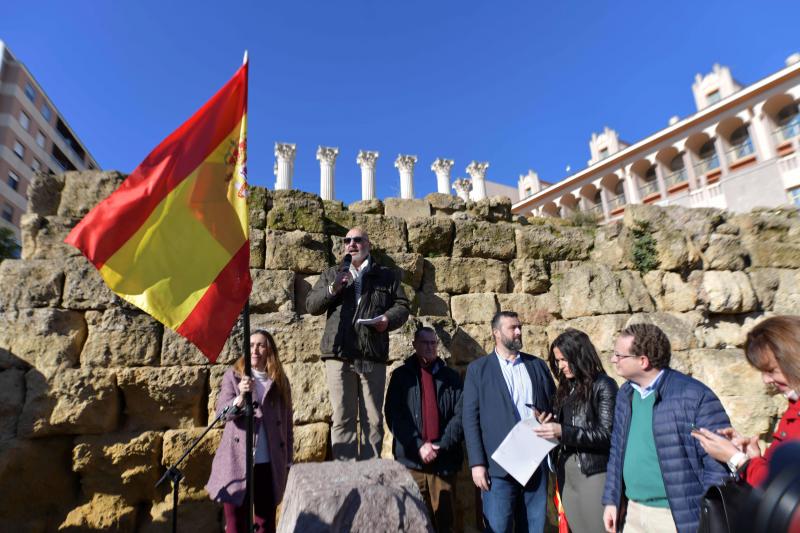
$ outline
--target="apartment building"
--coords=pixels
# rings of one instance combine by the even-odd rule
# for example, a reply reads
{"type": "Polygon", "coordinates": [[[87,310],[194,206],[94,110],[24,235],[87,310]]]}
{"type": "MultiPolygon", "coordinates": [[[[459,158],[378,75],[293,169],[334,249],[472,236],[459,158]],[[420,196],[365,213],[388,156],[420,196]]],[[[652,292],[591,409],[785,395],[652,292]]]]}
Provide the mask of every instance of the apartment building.
{"type": "Polygon", "coordinates": [[[579,211],[594,213],[602,222],[622,217],[628,204],[645,203],[694,207],[715,207],[743,213],[757,207],[773,207],[790,204],[800,206],[800,54],[794,54],[787,59],[784,68],[746,87],[736,81],[727,67],[715,65],[710,73],[696,76],[692,89],[697,112],[683,119],[673,117],[666,128],[632,144],[622,140],[616,131],[607,127],[600,133],[593,134],[589,144],[590,156],[587,167],[554,184],[542,183],[534,172],[519,178],[520,200],[511,207],[514,213],[567,218],[579,211]]]}
{"type": "Polygon", "coordinates": [[[4,42],[0,40],[0,226],[11,228],[20,243],[20,219],[27,207],[27,191],[35,172],[59,173],[70,170],[98,169],[97,163],[31,73],[22,62],[18,60],[4,42]]]}

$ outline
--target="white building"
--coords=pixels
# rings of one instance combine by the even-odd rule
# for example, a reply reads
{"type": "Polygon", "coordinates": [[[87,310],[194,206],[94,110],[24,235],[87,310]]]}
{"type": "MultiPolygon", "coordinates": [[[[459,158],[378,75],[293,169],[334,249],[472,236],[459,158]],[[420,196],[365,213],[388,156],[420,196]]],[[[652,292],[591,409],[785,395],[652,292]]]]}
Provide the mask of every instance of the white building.
{"type": "Polygon", "coordinates": [[[593,212],[603,221],[621,217],[627,204],[642,203],[696,207],[717,207],[743,213],[757,207],[771,207],[793,203],[800,206],[800,70],[800,53],[787,58],[785,68],[747,87],[743,87],[734,80],[728,68],[717,65],[705,76],[697,75],[692,86],[697,112],[681,120],[673,116],[668,127],[631,145],[620,140],[616,132],[606,127],[602,133],[591,135],[589,166],[552,185],[543,184],[533,172],[519,178],[520,200],[512,206],[513,213],[568,217],[577,210],[593,212]]]}

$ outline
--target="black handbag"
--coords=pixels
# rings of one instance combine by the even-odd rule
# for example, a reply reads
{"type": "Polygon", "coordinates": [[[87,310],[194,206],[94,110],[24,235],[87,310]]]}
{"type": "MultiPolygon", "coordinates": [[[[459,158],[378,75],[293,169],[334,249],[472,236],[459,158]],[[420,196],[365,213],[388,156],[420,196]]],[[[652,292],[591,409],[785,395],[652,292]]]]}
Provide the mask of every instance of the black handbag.
{"type": "Polygon", "coordinates": [[[701,500],[701,513],[698,533],[732,533],[741,531],[742,518],[739,513],[746,512],[753,488],[737,475],[722,484],[710,487],[701,500]]]}

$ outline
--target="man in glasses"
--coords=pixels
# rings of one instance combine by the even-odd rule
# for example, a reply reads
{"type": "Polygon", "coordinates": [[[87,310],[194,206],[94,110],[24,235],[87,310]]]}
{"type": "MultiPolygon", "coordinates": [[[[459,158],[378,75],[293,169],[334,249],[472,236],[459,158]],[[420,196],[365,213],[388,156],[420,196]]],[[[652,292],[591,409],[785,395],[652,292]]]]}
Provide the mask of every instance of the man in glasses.
{"type": "Polygon", "coordinates": [[[380,458],[383,436],[382,411],[389,343],[389,331],[399,328],[409,316],[409,302],[394,271],[375,263],[370,255],[370,242],[366,231],[357,227],[349,230],[344,239],[342,255],[346,257],[339,266],[330,268],[322,274],[307,298],[307,308],[312,315],[328,313],[321,345],[321,353],[326,365],[326,378],[332,404],[333,416],[331,435],[333,457],[338,460],[380,458]],[[357,438],[356,424],[359,420],[361,440],[357,438]]]}
{"type": "Polygon", "coordinates": [[[661,329],[652,324],[633,324],[624,329],[616,341],[611,361],[619,375],[628,381],[618,391],[606,482],[602,502],[605,506],[603,520],[607,532],[622,531],[626,533],[649,532],[696,532],[700,521],[700,499],[710,486],[721,483],[727,475],[727,468],[709,456],[691,435],[695,428],[706,428],[712,431],[730,427],[729,419],[716,395],[704,384],[669,367],[671,356],[670,341],[661,329]]]}

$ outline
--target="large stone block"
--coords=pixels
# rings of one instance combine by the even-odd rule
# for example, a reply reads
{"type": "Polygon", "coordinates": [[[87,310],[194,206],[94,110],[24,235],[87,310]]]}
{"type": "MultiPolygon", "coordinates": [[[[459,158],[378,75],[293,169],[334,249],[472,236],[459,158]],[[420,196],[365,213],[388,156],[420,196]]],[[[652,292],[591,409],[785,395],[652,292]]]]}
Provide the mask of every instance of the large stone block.
{"type": "Polygon", "coordinates": [[[162,340],[163,326],[148,315],[144,313],[117,308],[110,308],[104,311],[87,311],[85,317],[88,328],[88,337],[81,353],[81,365],[85,367],[154,366],[159,365],[162,340]]]}
{"type": "Polygon", "coordinates": [[[478,219],[493,222],[498,222],[503,221],[507,222],[511,220],[511,200],[505,196],[492,196],[487,198],[473,202],[467,202],[467,212],[472,216],[478,219]]]}
{"type": "Polygon", "coordinates": [[[475,293],[473,294],[456,295],[451,298],[451,305],[452,317],[458,324],[475,323],[489,323],[498,309],[497,296],[493,293],[475,293]]]}
{"type": "Polygon", "coordinates": [[[308,533],[321,533],[331,531],[348,531],[354,533],[370,533],[378,531],[394,531],[433,532],[419,489],[406,468],[397,462],[389,460],[374,459],[360,462],[338,461],[315,464],[297,464],[290,471],[280,520],[277,532],[282,533],[301,531],[308,533]]]}
{"type": "Polygon", "coordinates": [[[313,233],[324,233],[324,209],[322,201],[319,196],[298,190],[278,190],[272,192],[272,205],[267,215],[267,228],[272,230],[293,231],[298,230],[313,233]]]}
{"type": "Polygon", "coordinates": [[[590,231],[581,228],[559,227],[547,225],[541,226],[527,226],[515,228],[516,246],[516,256],[520,259],[543,259],[547,261],[568,260],[584,260],[588,258],[589,252],[593,244],[593,236],[590,231]]]}
{"type": "Polygon", "coordinates": [[[58,309],[42,308],[38,309],[25,309],[0,313],[0,368],[30,365],[41,369],[57,367],[61,369],[78,366],[79,355],[87,334],[87,329],[83,315],[77,312],[58,309]]]}
{"type": "MultiPolygon", "coordinates": [[[[386,254],[382,252],[375,252],[373,255],[377,263],[395,269],[402,282],[416,290],[421,286],[423,274],[423,256],[418,253],[413,253],[395,252],[390,254],[386,254]]],[[[409,293],[409,297],[414,296],[409,293]]]]}
{"type": "Polygon", "coordinates": [[[620,282],[620,288],[624,297],[628,300],[629,307],[632,312],[651,312],[655,310],[655,307],[648,291],[643,282],[641,274],[637,271],[620,271],[615,273],[620,282]]]}
{"type": "Polygon", "coordinates": [[[644,313],[634,314],[628,321],[626,325],[637,323],[643,323],[656,325],[666,334],[670,341],[672,350],[676,351],[692,349],[697,347],[697,339],[695,335],[695,331],[702,321],[702,315],[697,312],[692,312],[680,314],[674,313],[657,312],[655,313],[644,313]]]}
{"type": "Polygon", "coordinates": [[[800,244],[766,240],[759,237],[747,236],[742,239],[744,246],[749,253],[751,261],[751,266],[756,267],[795,268],[800,268],[800,244]]]}
{"type": "Polygon", "coordinates": [[[453,243],[454,225],[453,221],[447,218],[431,217],[425,218],[418,218],[408,222],[408,242],[410,250],[421,254],[425,256],[443,256],[451,253],[453,243]]]}
{"type": "Polygon", "coordinates": [[[50,371],[45,375],[36,370],[29,370],[25,376],[26,399],[18,422],[18,435],[26,437],[40,437],[54,435],[71,435],[104,433],[114,430],[118,424],[120,412],[120,404],[114,371],[102,369],[61,369],[50,371]]]}
{"type": "Polygon", "coordinates": [[[204,368],[190,367],[170,367],[152,368],[139,368],[119,369],[117,377],[119,387],[122,391],[125,403],[125,422],[122,428],[127,431],[182,429],[203,425],[206,419],[206,407],[204,402],[207,372],[204,368]]]}
{"type": "Polygon", "coordinates": [[[116,433],[93,436],[81,436],[76,439],[72,455],[73,470],[80,475],[83,494],[88,496],[96,493],[119,494],[128,502],[134,504],[140,501],[152,500],[157,497],[158,492],[155,486],[162,474],[159,460],[162,444],[162,436],[160,432],[149,431],[141,433],[116,433]]]}
{"type": "Polygon", "coordinates": [[[290,382],[292,393],[294,423],[299,425],[314,422],[330,422],[332,414],[332,410],[326,384],[324,363],[320,361],[315,363],[289,363],[283,366],[290,382]]]}
{"type": "Polygon", "coordinates": [[[294,427],[294,438],[293,457],[295,463],[314,462],[320,462],[325,460],[327,452],[330,430],[329,424],[323,422],[319,422],[294,427]]]}
{"type": "Polygon", "coordinates": [[[785,270],[780,272],[779,285],[774,298],[773,311],[777,314],[787,314],[800,315],[800,272],[785,270]]]}
{"type": "Polygon", "coordinates": [[[708,348],[720,348],[718,349],[743,347],[747,332],[752,326],[745,328],[733,317],[724,315],[711,318],[699,327],[696,334],[701,346],[708,348]]]}
{"type": "Polygon", "coordinates": [[[110,290],[96,268],[83,256],[69,258],[63,261],[65,274],[62,307],[69,309],[80,310],[92,309],[101,310],[114,306],[130,309],[136,309],[133,305],[123,300],[110,290]]]}
{"type": "Polygon", "coordinates": [[[38,260],[28,261],[7,259],[0,262],[0,310],[40,307],[58,307],[61,301],[64,279],[63,262],[52,260],[38,260]]]}
{"type": "Polygon", "coordinates": [[[492,223],[470,220],[457,220],[455,224],[455,237],[453,243],[453,257],[475,257],[504,260],[508,260],[514,257],[516,249],[515,235],[514,231],[515,225],[504,223],[492,223]]]}
{"type": "MultiPolygon", "coordinates": [[[[177,519],[179,531],[188,531],[194,533],[218,533],[222,530],[221,509],[219,505],[209,499],[203,500],[188,500],[180,502],[177,519]]],[[[154,502],[149,511],[149,515],[145,517],[137,528],[138,533],[170,533],[172,529],[172,495],[168,494],[163,500],[154,502]]]]}
{"type": "Polygon", "coordinates": [[[615,270],[627,268],[632,268],[632,264],[630,260],[626,240],[620,238],[621,231],[623,226],[619,221],[609,223],[595,229],[595,235],[593,247],[590,254],[590,261],[597,263],[604,264],[615,270]]]}
{"type": "Polygon", "coordinates": [[[0,497],[0,530],[9,532],[46,531],[56,531],[58,526],[58,518],[75,505],[77,498],[78,483],[77,476],[71,470],[70,456],[73,438],[62,438],[26,439],[15,439],[3,442],[0,446],[0,497]]]}
{"type": "Polygon", "coordinates": [[[327,236],[323,234],[312,234],[299,231],[288,232],[268,230],[266,236],[266,268],[274,270],[291,270],[297,273],[316,274],[323,272],[330,265],[329,242],[327,236]]]}
{"type": "Polygon", "coordinates": [[[446,293],[435,293],[431,294],[420,291],[417,291],[418,308],[418,314],[424,316],[449,316],[450,312],[450,295],[446,293]]]}
{"type": "MultiPolygon", "coordinates": [[[[163,328],[160,365],[167,366],[206,365],[210,362],[203,353],[195,346],[186,339],[169,328],[163,328]]],[[[242,346],[241,330],[234,327],[217,358],[215,363],[222,365],[230,364],[243,355],[242,346]]]]}
{"type": "Polygon", "coordinates": [[[253,228],[251,228],[249,241],[250,245],[250,252],[249,267],[252,269],[261,269],[265,266],[267,250],[266,252],[265,234],[264,230],[253,228]]]}
{"type": "Polygon", "coordinates": [[[564,273],[560,280],[554,276],[561,307],[561,313],[564,318],[572,318],[597,314],[612,314],[630,311],[630,304],[622,291],[620,278],[613,273],[608,266],[590,263],[586,263],[564,273]]]}
{"type": "Polygon", "coordinates": [[[643,281],[656,304],[657,309],[661,311],[670,311],[681,312],[693,310],[697,306],[698,296],[698,284],[703,275],[697,271],[698,277],[684,281],[680,274],[673,272],[656,271],[649,272],[643,276],[643,281]]]}
{"type": "Polygon", "coordinates": [[[449,344],[446,348],[450,353],[452,364],[458,365],[467,364],[478,358],[491,352],[494,348],[495,343],[492,334],[490,325],[486,323],[484,324],[463,324],[455,331],[449,344]]]}
{"type": "Polygon", "coordinates": [[[270,208],[272,203],[270,191],[263,187],[250,185],[248,189],[248,193],[247,202],[249,210],[249,223],[251,228],[260,229],[262,230],[266,228],[266,215],[270,208]]]}
{"type": "Polygon", "coordinates": [[[25,396],[25,372],[20,369],[10,368],[0,372],[0,442],[16,437],[18,418],[24,404],[25,396]]]}
{"type": "MultiPolygon", "coordinates": [[[[408,251],[406,223],[402,218],[382,215],[367,215],[345,211],[326,212],[326,234],[344,237],[351,228],[359,227],[367,232],[372,249],[389,253],[408,251]]],[[[335,252],[336,257],[343,255],[342,248],[338,241],[334,240],[335,252]]]]}
{"type": "Polygon", "coordinates": [[[732,270],[732,271],[744,269],[749,260],[749,256],[746,249],[741,245],[741,239],[737,236],[729,235],[711,234],[708,247],[703,252],[704,268],[710,270],[732,270]]]}
{"type": "Polygon", "coordinates": [[[90,501],[70,511],[63,523],[59,525],[58,530],[73,533],[89,531],[100,532],[133,531],[135,528],[137,511],[136,507],[128,503],[120,496],[97,493],[92,495],[90,501]]]}
{"type": "Polygon", "coordinates": [[[757,303],[756,296],[749,279],[745,273],[741,272],[715,271],[708,271],[703,274],[702,283],[700,287],[700,299],[708,305],[709,313],[744,313],[753,311],[757,309],[757,303]]]}
{"type": "Polygon", "coordinates": [[[27,208],[27,212],[33,214],[43,216],[56,216],[61,199],[61,192],[64,186],[65,174],[35,173],[27,191],[28,201],[27,208]]]}
{"type": "Polygon", "coordinates": [[[313,287],[317,282],[320,276],[318,275],[304,275],[296,274],[295,277],[294,291],[295,311],[299,315],[308,314],[308,311],[306,305],[308,295],[313,287]]]}
{"type": "Polygon", "coordinates": [[[421,199],[386,198],[384,201],[384,213],[388,216],[401,218],[407,220],[411,220],[417,218],[426,218],[431,216],[431,206],[427,200],[421,199]]]}
{"type": "Polygon", "coordinates": [[[547,328],[548,341],[552,343],[558,335],[562,333],[568,328],[573,328],[582,331],[587,334],[598,352],[602,354],[608,354],[613,350],[614,344],[619,333],[626,325],[630,318],[629,314],[616,314],[576,318],[569,320],[563,320],[550,323],[547,328]]]}
{"type": "Polygon", "coordinates": [[[497,297],[500,311],[513,311],[518,313],[520,319],[524,326],[534,325],[543,326],[548,324],[561,314],[560,307],[560,303],[556,294],[548,293],[535,295],[524,293],[511,293],[507,294],[498,294],[497,297]]]}
{"type": "Polygon", "coordinates": [[[63,175],[64,181],[57,216],[82,218],[99,203],[113,193],[125,180],[126,176],[116,171],[98,171],[67,172],[63,175]]]}
{"type": "Polygon", "coordinates": [[[777,290],[780,284],[781,274],[782,270],[770,268],[755,268],[749,270],[748,275],[757,299],[760,310],[767,311],[771,310],[774,304],[775,296],[777,290]]]}
{"type": "Polygon", "coordinates": [[[251,276],[253,280],[253,287],[250,297],[250,311],[257,313],[281,311],[294,311],[294,298],[295,273],[290,270],[251,270],[251,276]]]}
{"type": "Polygon", "coordinates": [[[306,315],[298,315],[282,312],[251,316],[251,329],[262,328],[270,332],[274,337],[280,359],[283,363],[306,362],[313,362],[319,359],[321,339],[324,331],[326,316],[322,315],[318,316],[306,315]]]}
{"type": "Polygon", "coordinates": [[[350,212],[364,214],[373,214],[384,215],[384,206],[380,199],[372,199],[370,200],[363,200],[354,202],[348,205],[348,209],[350,212]]]}
{"type": "Polygon", "coordinates": [[[693,376],[708,386],[719,396],[736,396],[755,397],[766,396],[769,391],[761,378],[761,374],[749,364],[742,350],[738,349],[713,350],[708,349],[691,350],[693,376]]]}
{"type": "MultiPolygon", "coordinates": [[[[211,430],[198,444],[182,464],[181,469],[185,476],[181,482],[180,493],[180,500],[196,500],[207,501],[209,497],[204,487],[209,478],[213,459],[222,437],[223,429],[220,425],[217,429],[211,430]]],[[[163,435],[163,452],[161,456],[161,464],[165,472],[169,466],[174,465],[187,450],[193,441],[201,435],[205,428],[193,428],[185,430],[168,430],[163,435]]],[[[157,472],[161,472],[161,468],[157,468],[157,472]]]]}
{"type": "Polygon", "coordinates": [[[390,343],[388,360],[391,362],[406,359],[414,350],[412,344],[415,331],[422,323],[423,317],[410,319],[399,328],[391,332],[389,336],[390,343]]]}
{"type": "Polygon", "coordinates": [[[786,401],[780,396],[761,395],[757,396],[740,396],[719,396],[720,400],[731,421],[732,426],[742,435],[751,436],[760,436],[762,441],[769,439],[774,431],[774,420],[782,415],[786,408],[786,401]]]}
{"type": "Polygon", "coordinates": [[[77,249],[67,244],[63,241],[75,225],[79,222],[79,218],[53,216],[44,217],[37,215],[27,214],[22,216],[21,223],[22,249],[21,259],[53,259],[62,260],[67,257],[79,256],[81,252],[77,249]]]}
{"type": "Polygon", "coordinates": [[[445,292],[453,294],[494,292],[499,293],[507,292],[509,281],[508,269],[505,263],[491,259],[441,257],[425,259],[423,279],[423,291],[428,293],[445,292]]]}
{"type": "Polygon", "coordinates": [[[550,287],[550,281],[547,270],[547,265],[544,260],[536,259],[515,259],[509,263],[510,274],[511,278],[511,291],[517,292],[536,294],[547,292],[550,287]]]}

